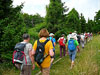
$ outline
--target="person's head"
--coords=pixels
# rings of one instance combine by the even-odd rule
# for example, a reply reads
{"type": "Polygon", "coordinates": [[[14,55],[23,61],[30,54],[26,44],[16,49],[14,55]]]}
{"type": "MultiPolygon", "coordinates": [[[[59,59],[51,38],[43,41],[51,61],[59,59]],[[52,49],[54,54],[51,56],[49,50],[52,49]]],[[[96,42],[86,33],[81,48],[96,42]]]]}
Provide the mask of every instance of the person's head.
{"type": "Polygon", "coordinates": [[[70,39],[74,39],[75,38],[73,34],[72,34],[70,38],[70,39]]]}
{"type": "Polygon", "coordinates": [[[69,32],[69,34],[72,34],[72,32],[69,32]]]}
{"type": "Polygon", "coordinates": [[[74,31],[74,33],[77,33],[77,31],[74,31]]]}
{"type": "Polygon", "coordinates": [[[49,35],[49,33],[47,29],[45,28],[44,28],[40,30],[39,35],[40,38],[45,37],[46,39],[49,35]]]}
{"type": "Polygon", "coordinates": [[[62,34],[62,37],[64,37],[64,34],[62,34]]]}
{"type": "Polygon", "coordinates": [[[25,40],[29,41],[30,39],[30,35],[28,34],[23,34],[22,38],[23,36],[23,40],[25,40]]]}
{"type": "Polygon", "coordinates": [[[49,36],[52,37],[55,35],[52,33],[50,33],[49,36]]]}

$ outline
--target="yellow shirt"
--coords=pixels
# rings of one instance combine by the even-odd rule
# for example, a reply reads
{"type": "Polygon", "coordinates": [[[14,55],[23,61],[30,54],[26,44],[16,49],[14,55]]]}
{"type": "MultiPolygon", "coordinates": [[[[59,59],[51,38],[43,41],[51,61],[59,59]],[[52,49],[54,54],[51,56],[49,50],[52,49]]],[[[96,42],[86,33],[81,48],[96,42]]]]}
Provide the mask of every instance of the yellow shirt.
{"type": "MultiPolygon", "coordinates": [[[[42,68],[46,68],[50,67],[50,63],[51,59],[50,55],[46,57],[41,65],[42,68]]],[[[53,49],[53,46],[51,41],[48,41],[45,45],[45,50],[44,54],[48,54],[47,55],[49,54],[49,50],[53,49]]],[[[37,45],[37,41],[35,41],[33,48],[36,52],[37,45]]],[[[45,42],[47,40],[38,40],[41,42],[45,42]]]]}

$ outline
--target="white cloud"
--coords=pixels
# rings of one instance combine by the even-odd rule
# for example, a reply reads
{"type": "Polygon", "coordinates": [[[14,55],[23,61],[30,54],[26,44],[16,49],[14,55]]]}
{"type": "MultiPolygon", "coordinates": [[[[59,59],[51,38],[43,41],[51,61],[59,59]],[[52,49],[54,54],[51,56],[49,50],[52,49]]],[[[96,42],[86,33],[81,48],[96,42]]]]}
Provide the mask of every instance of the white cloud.
{"type": "MultiPolygon", "coordinates": [[[[98,7],[100,7],[99,3],[100,1],[98,0],[62,0],[62,2],[66,2],[65,6],[67,6],[71,9],[70,10],[73,8],[74,8],[80,13],[78,14],[83,13],[83,15],[84,15],[87,20],[89,16],[90,20],[91,18],[92,20],[95,15],[95,12],[99,10],[100,8],[98,7]]],[[[33,15],[37,13],[38,13],[42,16],[45,16],[46,14],[46,5],[50,4],[49,3],[49,0],[14,0],[13,5],[15,6],[20,5],[23,1],[24,3],[25,1],[24,6],[22,10],[24,12],[29,14],[33,14],[33,15]]]]}
{"type": "Polygon", "coordinates": [[[73,8],[74,8],[80,13],[78,14],[83,13],[84,17],[85,15],[86,20],[88,20],[88,18],[93,19],[95,15],[95,12],[99,10],[100,8],[99,9],[100,5],[98,4],[99,2],[99,0],[63,0],[61,1],[66,2],[65,6],[67,6],[71,9],[70,10],[73,8]]]}
{"type": "Polygon", "coordinates": [[[38,13],[42,16],[45,16],[46,12],[46,8],[45,10],[47,4],[48,5],[49,4],[49,0],[14,0],[13,5],[16,6],[22,4],[20,3],[24,3],[24,7],[23,7],[22,11],[29,14],[33,14],[33,15],[37,13],[38,13]]]}

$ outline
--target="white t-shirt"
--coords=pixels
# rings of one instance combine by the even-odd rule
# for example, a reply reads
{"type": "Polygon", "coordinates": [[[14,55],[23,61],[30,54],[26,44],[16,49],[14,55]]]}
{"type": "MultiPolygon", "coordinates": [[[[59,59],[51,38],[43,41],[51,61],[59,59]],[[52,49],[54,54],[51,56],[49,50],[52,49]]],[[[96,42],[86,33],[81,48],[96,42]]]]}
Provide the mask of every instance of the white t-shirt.
{"type": "Polygon", "coordinates": [[[84,35],[81,35],[81,38],[84,42],[85,36],[84,35]]]}
{"type": "Polygon", "coordinates": [[[68,42],[69,41],[71,37],[71,35],[70,33],[67,37],[68,42]]]}
{"type": "MultiPolygon", "coordinates": [[[[27,64],[26,63],[25,58],[24,56],[23,64],[25,65],[31,65],[31,60],[29,55],[29,51],[33,50],[32,49],[32,44],[31,43],[27,43],[24,50],[25,56],[26,54],[27,64]]],[[[22,43],[26,43],[27,42],[20,42],[22,43]]]]}

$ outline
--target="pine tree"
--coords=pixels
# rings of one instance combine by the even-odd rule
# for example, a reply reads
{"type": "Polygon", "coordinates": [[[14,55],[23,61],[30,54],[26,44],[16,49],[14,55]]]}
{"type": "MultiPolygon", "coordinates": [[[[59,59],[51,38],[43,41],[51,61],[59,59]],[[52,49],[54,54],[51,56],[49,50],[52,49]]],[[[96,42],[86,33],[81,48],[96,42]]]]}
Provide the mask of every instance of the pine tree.
{"type": "Polygon", "coordinates": [[[71,29],[78,31],[76,32],[81,32],[81,28],[79,18],[79,14],[75,9],[74,7],[68,14],[67,17],[67,22],[66,23],[68,28],[73,28],[71,29]]]}
{"type": "Polygon", "coordinates": [[[95,26],[93,27],[93,31],[97,33],[98,32],[100,32],[100,11],[99,9],[97,13],[96,11],[96,16],[94,18],[95,26]]]}
{"type": "Polygon", "coordinates": [[[81,14],[80,19],[81,31],[82,33],[86,32],[86,21],[82,13],[81,14]]]}
{"type": "Polygon", "coordinates": [[[46,6],[46,11],[47,13],[45,19],[47,27],[48,30],[52,32],[58,31],[58,30],[62,29],[65,24],[64,25],[65,17],[67,15],[63,14],[69,9],[65,7],[64,8],[64,3],[61,2],[61,0],[50,0],[50,2],[49,6],[46,6]]]}

